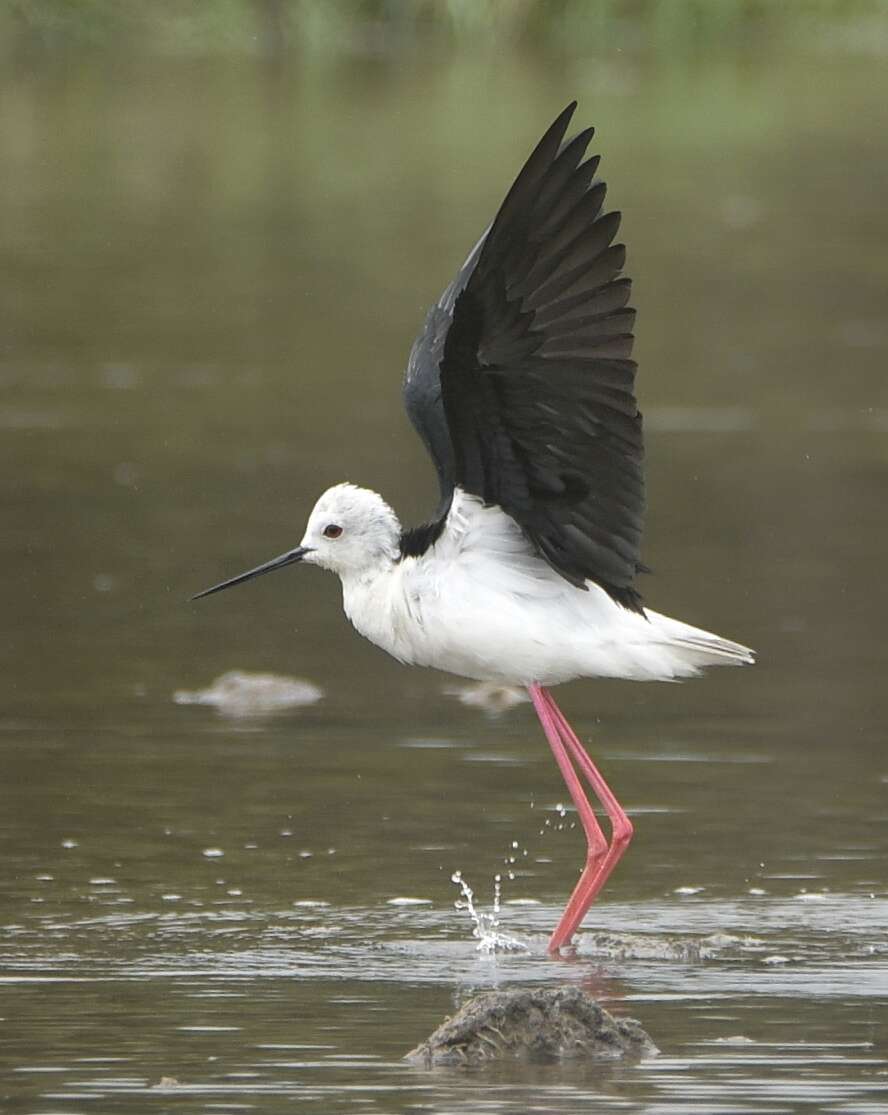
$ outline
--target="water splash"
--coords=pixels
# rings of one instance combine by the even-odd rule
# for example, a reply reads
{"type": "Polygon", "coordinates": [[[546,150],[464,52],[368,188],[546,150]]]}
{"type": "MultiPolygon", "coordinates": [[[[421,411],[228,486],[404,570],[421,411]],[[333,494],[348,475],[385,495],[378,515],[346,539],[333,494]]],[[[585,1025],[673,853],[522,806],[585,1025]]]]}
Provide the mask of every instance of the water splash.
{"type": "Polygon", "coordinates": [[[474,892],[458,869],[451,875],[451,881],[460,888],[460,896],[454,904],[456,909],[467,911],[473,923],[472,935],[478,940],[477,950],[487,955],[500,951],[522,951],[526,948],[521,942],[499,931],[499,917],[501,909],[502,877],[499,873],[494,876],[493,908],[491,912],[482,912],[475,905],[474,892]]]}

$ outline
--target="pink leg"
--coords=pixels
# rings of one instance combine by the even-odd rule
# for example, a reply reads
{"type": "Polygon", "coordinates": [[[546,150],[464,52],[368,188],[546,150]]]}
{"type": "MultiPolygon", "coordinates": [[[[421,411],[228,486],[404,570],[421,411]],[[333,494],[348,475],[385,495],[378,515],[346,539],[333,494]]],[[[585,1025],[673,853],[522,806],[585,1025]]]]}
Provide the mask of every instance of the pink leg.
{"type": "Polygon", "coordinates": [[[534,684],[527,689],[586,833],[588,847],[586,863],[558,925],[549,941],[549,951],[554,953],[570,941],[588,909],[602,888],[626,849],[633,833],[633,827],[621,806],[581,744],[549,692],[540,685],[534,684]],[[607,842],[574,768],[574,764],[585,777],[607,813],[612,825],[611,844],[607,842]]]}

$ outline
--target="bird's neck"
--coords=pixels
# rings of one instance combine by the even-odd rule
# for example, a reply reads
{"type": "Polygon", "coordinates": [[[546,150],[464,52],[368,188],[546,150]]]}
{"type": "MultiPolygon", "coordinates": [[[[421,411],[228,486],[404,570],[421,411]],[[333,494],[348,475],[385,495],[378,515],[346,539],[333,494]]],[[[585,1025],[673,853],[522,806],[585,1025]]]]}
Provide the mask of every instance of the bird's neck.
{"type": "Polygon", "coordinates": [[[344,592],[358,586],[375,584],[391,576],[400,563],[393,557],[381,551],[373,560],[368,562],[357,569],[345,569],[337,571],[341,581],[344,592]]]}
{"type": "Polygon", "coordinates": [[[342,575],[343,605],[346,615],[358,632],[375,644],[402,660],[406,660],[405,648],[400,645],[405,626],[404,613],[407,606],[402,582],[403,564],[389,561],[359,571],[342,575]]]}

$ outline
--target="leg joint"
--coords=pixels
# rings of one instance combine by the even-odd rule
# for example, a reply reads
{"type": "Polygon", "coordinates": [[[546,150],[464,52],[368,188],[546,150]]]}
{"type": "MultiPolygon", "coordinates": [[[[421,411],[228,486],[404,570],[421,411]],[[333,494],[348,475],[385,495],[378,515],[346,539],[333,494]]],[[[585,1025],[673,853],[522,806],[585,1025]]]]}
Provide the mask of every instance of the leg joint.
{"type": "Polygon", "coordinates": [[[634,826],[625,813],[618,821],[614,822],[611,844],[624,849],[630,842],[634,834],[634,826]]]}

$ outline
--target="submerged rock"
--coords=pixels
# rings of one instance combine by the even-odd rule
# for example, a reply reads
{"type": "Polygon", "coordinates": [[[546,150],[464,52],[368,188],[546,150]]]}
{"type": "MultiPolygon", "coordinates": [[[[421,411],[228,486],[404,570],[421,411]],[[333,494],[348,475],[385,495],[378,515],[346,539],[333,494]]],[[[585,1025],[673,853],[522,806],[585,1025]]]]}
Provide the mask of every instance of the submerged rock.
{"type": "Polygon", "coordinates": [[[277,675],[233,670],[220,676],[206,689],[195,691],[178,690],[173,697],[175,703],[186,705],[190,704],[214,706],[220,714],[232,717],[253,717],[266,715],[285,709],[315,704],[323,695],[321,689],[309,681],[277,675]]]}
{"type": "Polygon", "coordinates": [[[657,1054],[657,1048],[637,1021],[614,1017],[579,987],[553,989],[512,990],[483,993],[464,1004],[455,1016],[446,1020],[431,1036],[405,1056],[405,1060],[422,1067],[449,1066],[479,1066],[494,1061],[516,1058],[534,1061],[551,1061],[565,1059],[639,1057],[657,1054]]]}

